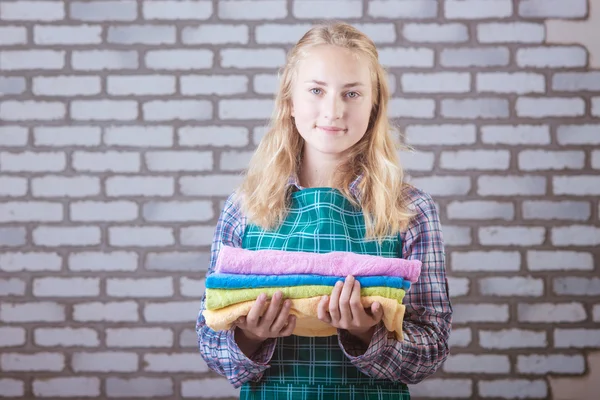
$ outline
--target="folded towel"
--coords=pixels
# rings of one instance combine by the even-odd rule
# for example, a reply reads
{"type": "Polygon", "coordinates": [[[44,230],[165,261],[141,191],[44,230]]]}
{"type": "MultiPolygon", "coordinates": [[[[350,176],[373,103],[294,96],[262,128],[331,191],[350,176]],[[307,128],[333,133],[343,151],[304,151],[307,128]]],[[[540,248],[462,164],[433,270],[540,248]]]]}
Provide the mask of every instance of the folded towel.
{"type": "Polygon", "coordinates": [[[255,250],[255,251],[227,246],[222,246],[216,261],[215,272],[226,273],[256,275],[271,275],[312,274],[345,277],[349,275],[358,276],[392,276],[401,277],[413,283],[417,281],[421,267],[421,260],[408,260],[397,258],[390,258],[346,252],[313,253],[305,252],[274,250],[255,250]]]}
{"type": "MultiPolygon", "coordinates": [[[[316,296],[331,295],[334,286],[310,285],[307,286],[278,287],[247,289],[206,289],[206,309],[213,310],[219,309],[234,304],[252,300],[256,300],[261,293],[266,293],[269,298],[278,290],[283,293],[284,298],[294,299],[315,297],[316,296]]],[[[386,287],[369,287],[365,288],[361,288],[361,296],[379,296],[395,300],[401,303],[406,291],[402,289],[398,289],[386,287]]]]}
{"type": "MultiPolygon", "coordinates": [[[[207,277],[205,284],[205,288],[224,289],[236,289],[251,288],[274,287],[289,286],[318,285],[333,286],[336,282],[340,280],[344,281],[346,278],[311,274],[281,275],[251,275],[235,274],[213,273],[207,277]]],[[[362,288],[368,287],[383,286],[407,290],[409,290],[411,284],[409,281],[399,277],[387,276],[363,276],[361,277],[356,277],[362,288]]]]}
{"type": "MultiPolygon", "coordinates": [[[[296,316],[297,320],[293,334],[298,336],[319,337],[337,335],[337,329],[328,324],[319,320],[317,316],[317,309],[321,296],[311,298],[291,299],[292,303],[290,313],[296,316]]],[[[361,298],[362,304],[364,308],[369,308],[374,302],[378,302],[382,306],[383,312],[383,317],[382,319],[387,330],[395,333],[397,340],[403,341],[402,328],[405,306],[392,299],[385,298],[380,296],[367,296],[361,298]]],[[[255,302],[255,300],[235,304],[218,310],[204,310],[203,313],[207,326],[216,331],[230,329],[233,323],[241,316],[246,316],[255,302]]],[[[263,313],[267,308],[270,301],[267,301],[264,308],[263,313]]]]}

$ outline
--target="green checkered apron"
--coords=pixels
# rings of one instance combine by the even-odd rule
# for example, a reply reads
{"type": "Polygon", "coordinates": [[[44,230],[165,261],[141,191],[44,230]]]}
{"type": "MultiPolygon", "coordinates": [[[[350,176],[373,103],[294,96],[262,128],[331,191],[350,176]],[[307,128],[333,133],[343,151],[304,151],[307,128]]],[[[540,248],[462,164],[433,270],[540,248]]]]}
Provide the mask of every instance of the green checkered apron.
{"type": "MultiPolygon", "coordinates": [[[[370,378],[359,371],[348,359],[339,347],[337,336],[323,337],[301,337],[293,335],[285,338],[278,338],[274,355],[261,381],[247,383],[242,386],[240,399],[318,400],[403,400],[410,399],[408,388],[405,384],[370,378]]],[[[269,249],[323,253],[334,251],[344,251],[388,257],[398,257],[402,253],[399,235],[389,236],[381,243],[364,240],[365,226],[362,210],[355,208],[338,190],[329,188],[310,188],[292,192],[290,211],[285,221],[278,229],[266,231],[255,225],[247,224],[241,247],[252,250],[269,249]]]]}

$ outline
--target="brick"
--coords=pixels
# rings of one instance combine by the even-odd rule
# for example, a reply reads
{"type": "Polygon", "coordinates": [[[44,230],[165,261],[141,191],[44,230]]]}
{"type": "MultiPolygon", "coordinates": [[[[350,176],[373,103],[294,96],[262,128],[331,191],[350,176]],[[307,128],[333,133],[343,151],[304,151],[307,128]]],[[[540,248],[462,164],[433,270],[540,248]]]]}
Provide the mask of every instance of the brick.
{"type": "Polygon", "coordinates": [[[479,392],[482,397],[497,397],[501,393],[501,398],[511,399],[534,398],[539,398],[543,399],[547,398],[548,392],[547,385],[545,380],[506,379],[501,380],[487,381],[478,381],[478,388],[479,392]]]}
{"type": "Polygon", "coordinates": [[[27,145],[28,141],[28,132],[27,128],[15,126],[8,126],[0,126],[0,146],[7,147],[18,146],[18,147],[27,145]]]}
{"type": "Polygon", "coordinates": [[[524,145],[531,145],[535,144],[546,145],[551,143],[549,126],[545,125],[520,125],[514,126],[490,125],[490,126],[481,126],[481,138],[483,143],[490,144],[524,145]]]}
{"type": "Polygon", "coordinates": [[[161,95],[174,94],[176,90],[176,77],[163,75],[139,75],[135,76],[111,76],[107,77],[107,93],[111,95],[123,96],[130,95],[161,95]]]}
{"type": "Polygon", "coordinates": [[[203,24],[196,27],[186,27],[182,29],[181,38],[182,43],[187,44],[213,44],[217,45],[234,43],[232,44],[247,44],[249,40],[249,30],[248,26],[244,25],[207,24],[203,24]]]}
{"type": "Polygon", "coordinates": [[[516,106],[517,115],[521,117],[543,118],[554,117],[568,117],[583,116],[585,113],[585,103],[583,99],[579,98],[533,98],[521,97],[517,99],[516,106]]]}
{"type": "Polygon", "coordinates": [[[444,225],[442,229],[444,242],[448,246],[459,246],[468,245],[472,244],[471,233],[471,228],[469,227],[444,225]]]}
{"type": "Polygon", "coordinates": [[[100,396],[100,379],[93,377],[70,377],[66,378],[46,378],[32,381],[33,392],[36,397],[50,397],[54,396],[67,397],[78,397],[83,396],[87,397],[100,396]]]}
{"type": "Polygon", "coordinates": [[[0,177],[0,196],[7,196],[14,197],[25,196],[28,190],[27,185],[28,187],[27,178],[7,177],[0,177]]]}
{"type": "Polygon", "coordinates": [[[460,150],[458,151],[443,151],[440,156],[439,164],[442,169],[457,170],[504,170],[508,168],[510,160],[510,153],[505,150],[460,150]]]}
{"type": "Polygon", "coordinates": [[[255,127],[252,134],[253,138],[253,144],[257,146],[266,133],[268,128],[269,127],[255,127]]]}
{"type": "Polygon", "coordinates": [[[454,297],[464,296],[470,293],[469,292],[470,282],[468,278],[456,278],[448,277],[448,285],[450,289],[450,297],[454,297]]]}
{"type": "Polygon", "coordinates": [[[470,73],[463,73],[443,72],[441,73],[404,73],[401,77],[402,91],[405,93],[465,93],[470,91],[470,73]]]}
{"type": "Polygon", "coordinates": [[[56,70],[64,68],[66,51],[44,50],[28,50],[16,51],[0,51],[0,64],[2,64],[2,69],[6,71],[15,70],[30,70],[34,69],[49,70],[56,70]]]}
{"type": "Polygon", "coordinates": [[[583,196],[590,195],[600,195],[600,177],[591,175],[592,176],[554,176],[552,181],[553,187],[553,193],[557,195],[565,194],[570,195],[579,195],[583,196]]]}
{"type": "Polygon", "coordinates": [[[269,20],[273,20],[285,18],[288,15],[286,3],[277,2],[266,0],[223,0],[218,2],[218,18],[224,20],[259,20],[264,19],[269,20]]]}
{"type": "Polygon", "coordinates": [[[480,176],[477,181],[478,185],[478,194],[483,196],[492,195],[508,196],[521,195],[544,195],[546,192],[547,182],[545,177],[537,176],[480,176]]]}
{"type": "Polygon", "coordinates": [[[48,347],[94,347],[99,346],[100,342],[98,336],[98,332],[89,328],[68,328],[36,328],[34,331],[34,341],[37,346],[48,347]]]}
{"type": "Polygon", "coordinates": [[[61,203],[39,202],[28,201],[30,202],[6,202],[0,203],[0,223],[13,222],[54,222],[63,220],[63,207],[61,203]]]}
{"type": "Polygon", "coordinates": [[[216,175],[192,177],[183,177],[179,178],[179,184],[181,193],[187,196],[201,196],[205,195],[220,196],[226,196],[232,193],[235,188],[242,182],[243,177],[237,175],[216,175]]]}
{"type": "Polygon", "coordinates": [[[19,279],[12,278],[8,279],[0,279],[0,295],[5,296],[21,296],[25,295],[25,281],[19,279]]]}
{"type": "Polygon", "coordinates": [[[379,54],[379,59],[382,65],[386,67],[420,67],[425,68],[434,66],[434,51],[427,48],[420,48],[408,47],[406,48],[382,48],[378,50],[379,54]]]}
{"type": "Polygon", "coordinates": [[[254,34],[256,43],[261,44],[295,44],[312,26],[309,24],[264,24],[256,26],[254,34]]]}
{"type": "Polygon", "coordinates": [[[244,93],[248,92],[248,77],[240,75],[212,75],[208,76],[202,75],[191,75],[189,76],[183,76],[180,78],[181,86],[181,93],[185,95],[209,95],[213,94],[218,95],[228,95],[244,93]]]}
{"type": "Polygon", "coordinates": [[[97,245],[101,243],[101,232],[99,227],[93,226],[66,227],[48,226],[39,226],[33,229],[32,236],[34,244],[53,247],[68,246],[78,246],[97,245]]]}
{"type": "Polygon", "coordinates": [[[106,192],[107,196],[115,197],[128,196],[172,196],[174,193],[174,178],[170,177],[149,177],[139,176],[133,177],[117,176],[107,178],[106,183],[106,192]]]}
{"type": "Polygon", "coordinates": [[[539,23],[524,22],[498,23],[483,23],[477,25],[477,38],[480,43],[543,43],[545,39],[545,28],[543,24],[539,23]]]}
{"type": "Polygon", "coordinates": [[[33,120],[48,121],[64,119],[66,112],[66,108],[64,103],[59,102],[35,101],[28,100],[24,101],[5,101],[0,103],[0,119],[7,121],[29,121],[33,120]]]}
{"type": "Polygon", "coordinates": [[[552,89],[556,91],[567,91],[571,92],[573,91],[577,92],[584,91],[600,91],[600,72],[578,72],[576,73],[570,72],[564,73],[555,73],[552,79],[552,89]]]}
{"type": "Polygon", "coordinates": [[[113,398],[136,397],[141,397],[148,398],[152,397],[169,396],[173,396],[173,380],[170,378],[143,378],[145,377],[127,379],[115,378],[109,378],[106,379],[106,392],[109,397],[113,398]]]}
{"type": "Polygon", "coordinates": [[[564,1],[556,0],[524,0],[519,3],[518,13],[521,17],[532,18],[573,18],[586,17],[587,13],[587,0],[577,0],[566,3],[564,1]]]}
{"type": "Polygon", "coordinates": [[[502,350],[520,348],[545,348],[548,343],[546,333],[545,331],[534,331],[514,328],[497,331],[493,331],[479,330],[479,342],[481,347],[487,349],[497,349],[502,350]]]}
{"type": "Polygon", "coordinates": [[[213,167],[213,161],[212,152],[186,151],[154,151],[145,153],[145,160],[147,167],[150,171],[210,171],[213,167]]]}
{"type": "Polygon", "coordinates": [[[34,197],[82,197],[100,195],[100,179],[97,177],[87,177],[81,176],[77,177],[53,176],[45,176],[31,179],[31,190],[34,197]]]}
{"type": "Polygon", "coordinates": [[[437,14],[438,2],[435,0],[423,0],[418,2],[410,1],[380,0],[372,0],[367,3],[367,12],[371,17],[387,19],[403,18],[410,19],[426,19],[435,18],[437,14]]]}
{"type": "Polygon", "coordinates": [[[191,50],[173,49],[167,50],[155,50],[147,51],[145,58],[145,64],[149,69],[166,70],[185,70],[208,69],[213,66],[213,54],[212,50],[198,49],[191,50]]]}
{"type": "Polygon", "coordinates": [[[157,45],[166,44],[174,44],[176,40],[176,29],[174,26],[156,25],[130,25],[128,26],[112,26],[108,28],[107,35],[107,42],[110,43],[130,45],[135,44],[157,45]]]}
{"type": "Polygon", "coordinates": [[[26,332],[24,328],[16,327],[0,327],[0,346],[2,347],[23,346],[26,342],[26,332]]]}
{"type": "Polygon", "coordinates": [[[518,320],[521,322],[536,323],[550,323],[573,322],[578,322],[586,320],[586,311],[581,303],[571,302],[573,303],[553,304],[554,303],[519,304],[517,309],[518,313],[518,320]]]}
{"type": "Polygon", "coordinates": [[[593,310],[593,321],[596,322],[600,322],[600,305],[594,305],[593,310]]]}
{"type": "Polygon", "coordinates": [[[167,277],[163,278],[131,279],[106,279],[106,294],[113,297],[127,297],[131,298],[150,297],[169,297],[173,296],[173,277],[167,277]]]}
{"type": "Polygon", "coordinates": [[[94,152],[74,151],[72,157],[73,168],[78,171],[103,172],[138,172],[140,169],[140,154],[137,152],[111,151],[103,152],[94,152]]]}
{"type": "Polygon", "coordinates": [[[72,355],[72,367],[74,372],[133,372],[138,370],[138,355],[134,353],[116,352],[87,353],[81,352],[77,352],[72,355]]]}
{"type": "Polygon", "coordinates": [[[600,228],[592,226],[578,225],[573,226],[559,227],[553,227],[552,229],[551,236],[552,244],[559,246],[596,246],[600,245],[600,228]]]}
{"type": "Polygon", "coordinates": [[[116,329],[106,329],[106,345],[110,348],[117,348],[122,347],[131,348],[140,347],[138,348],[153,347],[173,347],[173,332],[171,329],[163,328],[118,328],[116,329]]]}
{"type": "Polygon", "coordinates": [[[483,245],[512,246],[528,246],[541,245],[545,240],[546,231],[545,228],[539,227],[513,227],[492,226],[490,227],[481,227],[478,231],[479,242],[483,245]]]}
{"type": "Polygon", "coordinates": [[[173,127],[169,126],[111,126],[105,128],[104,137],[104,143],[109,146],[113,147],[117,146],[149,148],[150,147],[171,147],[173,144],[173,127]]]}
{"type": "Polygon", "coordinates": [[[401,164],[405,170],[410,171],[432,171],[433,169],[435,158],[435,154],[431,152],[412,152],[407,151],[399,153],[401,164]]]}
{"type": "Polygon", "coordinates": [[[273,95],[277,92],[279,85],[279,80],[277,75],[267,74],[258,74],[254,76],[253,84],[254,92],[261,94],[269,94],[273,95]]]}
{"type": "Polygon", "coordinates": [[[206,271],[210,262],[210,254],[207,252],[165,252],[161,253],[148,253],[146,260],[145,269],[149,270],[172,271],[196,271],[201,270],[206,271]]]}
{"type": "Polygon", "coordinates": [[[208,367],[203,361],[198,359],[197,354],[181,354],[172,353],[168,354],[144,354],[144,371],[159,372],[193,372],[200,373],[208,371],[208,367]]]}
{"type": "Polygon", "coordinates": [[[439,43],[461,43],[469,40],[469,35],[467,26],[463,24],[457,23],[435,24],[437,23],[408,23],[403,25],[402,33],[404,38],[410,42],[439,43]]]}
{"type": "Polygon", "coordinates": [[[35,127],[33,132],[34,146],[41,146],[64,147],[79,146],[99,146],[101,139],[101,131],[100,127],[88,126],[67,126],[49,127],[35,127]]]}
{"type": "Polygon", "coordinates": [[[527,259],[528,269],[531,271],[542,271],[565,270],[593,270],[593,259],[592,254],[583,252],[567,251],[537,251],[531,250],[527,252],[527,259]]]}
{"type": "Polygon", "coordinates": [[[440,64],[445,67],[489,67],[504,66],[508,65],[510,56],[509,50],[505,47],[493,47],[489,48],[447,48],[442,50],[440,54],[440,64]]]}
{"type": "Polygon", "coordinates": [[[395,98],[390,100],[388,112],[388,116],[392,118],[428,118],[430,119],[434,117],[435,109],[435,101],[431,99],[409,99],[395,98]]]}
{"type": "Polygon", "coordinates": [[[2,26],[0,29],[0,45],[7,46],[12,45],[23,44],[27,44],[27,31],[25,27],[7,26],[2,26]]]}
{"type": "Polygon", "coordinates": [[[558,201],[554,202],[550,201],[523,201],[522,206],[522,215],[524,219],[558,220],[566,220],[585,221],[589,219],[591,215],[591,209],[590,204],[586,202],[568,201],[558,201]]]}
{"type": "Polygon", "coordinates": [[[2,2],[0,5],[0,18],[5,21],[57,21],[65,18],[65,7],[62,1],[19,1],[17,2],[2,2]]]}
{"type": "Polygon", "coordinates": [[[486,271],[490,272],[495,271],[520,271],[521,257],[519,253],[514,251],[482,251],[460,252],[455,251],[451,253],[451,261],[452,271],[486,271]]]}
{"type": "Polygon", "coordinates": [[[26,82],[24,78],[18,77],[0,77],[0,96],[13,95],[24,93],[26,89],[26,82]]]}
{"type": "Polygon", "coordinates": [[[26,371],[30,372],[35,371],[52,371],[56,372],[64,370],[65,364],[65,358],[63,354],[58,353],[40,352],[41,353],[30,354],[8,353],[4,353],[0,355],[0,362],[3,371],[26,371]]]}
{"type": "Polygon", "coordinates": [[[235,68],[239,69],[252,68],[277,68],[285,63],[285,53],[283,49],[223,49],[220,51],[221,57],[221,66],[225,68],[235,68]]]}
{"type": "Polygon", "coordinates": [[[70,271],[134,271],[137,269],[138,261],[138,254],[134,252],[122,252],[116,251],[108,253],[94,252],[69,252],[68,265],[70,271]]]}
{"type": "Polygon", "coordinates": [[[179,339],[179,345],[183,348],[194,348],[194,349],[198,348],[198,337],[194,329],[184,329],[181,333],[179,339]]]}
{"type": "Polygon", "coordinates": [[[211,17],[213,10],[212,3],[204,1],[190,1],[186,0],[182,1],[161,1],[154,0],[150,1],[145,1],[142,3],[144,19],[149,20],[205,20],[211,17]]]}
{"type": "Polygon", "coordinates": [[[207,221],[213,218],[212,202],[208,201],[173,201],[171,202],[150,202],[143,205],[142,216],[147,221],[159,222],[176,221],[184,222],[189,221],[207,221]]]}
{"type": "Polygon", "coordinates": [[[591,113],[593,116],[600,117],[600,97],[593,97],[591,101],[591,113]]]}
{"type": "Polygon", "coordinates": [[[54,25],[41,26],[34,26],[33,34],[34,42],[39,45],[74,45],[97,44],[102,43],[102,27],[97,25],[60,26],[54,25]]]}
{"type": "Polygon", "coordinates": [[[178,132],[179,146],[203,146],[226,147],[245,147],[249,142],[248,128],[235,126],[207,126],[203,127],[189,126],[179,128],[178,132]]]}
{"type": "Polygon", "coordinates": [[[198,311],[198,301],[189,301],[187,302],[172,302],[152,303],[150,302],[145,304],[143,313],[144,317],[147,322],[184,322],[188,323],[191,316],[197,315],[198,311]]]}
{"type": "Polygon", "coordinates": [[[590,278],[576,277],[562,277],[553,279],[553,290],[556,294],[561,295],[590,296],[600,296],[600,278],[594,277],[590,278]]]}
{"type": "MultiPolygon", "coordinates": [[[[7,247],[17,247],[24,246],[27,241],[26,236],[27,230],[23,227],[8,227],[4,228],[0,228],[0,246],[7,247]]],[[[0,179],[0,188],[3,183],[2,179],[0,179]]]]}
{"type": "Polygon", "coordinates": [[[130,221],[138,219],[138,207],[137,203],[128,201],[115,201],[111,202],[91,201],[85,201],[83,202],[74,202],[70,204],[70,217],[71,221],[96,221],[100,222],[105,221],[130,221]]]}
{"type": "Polygon", "coordinates": [[[529,277],[496,277],[492,278],[483,278],[479,280],[479,290],[482,295],[491,296],[518,296],[535,297],[542,296],[544,291],[544,283],[542,279],[537,279],[529,277]]]}
{"type": "Polygon", "coordinates": [[[0,320],[4,322],[13,322],[17,323],[34,322],[61,322],[65,321],[65,306],[52,302],[19,303],[19,304],[4,302],[0,304],[0,320]]]}
{"type": "Polygon", "coordinates": [[[459,324],[473,322],[482,322],[499,323],[508,321],[508,305],[486,304],[479,303],[477,304],[466,304],[463,303],[454,305],[453,323],[459,324]]]}
{"type": "Polygon", "coordinates": [[[73,69],[78,70],[94,71],[109,70],[118,70],[137,69],[139,66],[139,54],[135,51],[99,50],[83,50],[81,51],[73,51],[71,63],[73,69]]]}
{"type": "Polygon", "coordinates": [[[159,246],[166,246],[174,244],[175,242],[172,228],[162,227],[111,227],[108,229],[109,239],[109,243],[113,246],[121,247],[132,246],[144,247],[159,246]]]}
{"type": "Polygon", "coordinates": [[[230,151],[228,152],[222,152],[220,156],[220,170],[225,171],[243,171],[247,169],[249,164],[250,160],[254,153],[254,151],[243,152],[235,151],[230,151]]]}
{"type": "MultiPolygon", "coordinates": [[[[192,227],[182,227],[179,236],[180,240],[180,244],[184,246],[207,246],[212,244],[213,237],[215,228],[212,226],[194,226],[192,227]]],[[[0,235],[1,238],[1,232],[0,235]]]]}
{"type": "Polygon", "coordinates": [[[453,329],[449,339],[448,344],[450,348],[459,347],[467,347],[472,341],[472,332],[470,328],[460,328],[456,329],[453,329]]]}
{"type": "Polygon", "coordinates": [[[28,253],[4,252],[0,256],[0,270],[8,272],[31,271],[58,271],[61,269],[62,259],[58,254],[54,253],[32,252],[28,253]]]}
{"type": "Polygon", "coordinates": [[[92,21],[131,21],[137,18],[137,7],[136,2],[131,0],[107,1],[70,2],[70,17],[75,20],[92,21]]]}
{"type": "Polygon", "coordinates": [[[100,280],[97,278],[47,278],[34,278],[32,286],[33,295],[39,297],[75,297],[98,296],[100,293],[100,280]]]}
{"type": "Polygon", "coordinates": [[[361,0],[318,0],[310,2],[293,1],[292,13],[295,18],[302,19],[352,19],[362,17],[362,7],[363,5],[361,0]]]}
{"type": "Polygon", "coordinates": [[[566,355],[555,354],[551,355],[519,355],[517,358],[517,370],[522,373],[531,374],[542,374],[544,375],[549,373],[572,374],[583,374],[585,370],[585,361],[583,356],[579,355],[566,355]]]}
{"type": "Polygon", "coordinates": [[[205,290],[205,279],[198,280],[182,277],[180,281],[180,292],[183,296],[196,297],[200,297],[204,294],[205,290]]]}
{"type": "Polygon", "coordinates": [[[600,169],[600,151],[599,151],[596,150],[591,153],[591,164],[592,168],[596,169],[600,169]]]}
{"type": "Polygon", "coordinates": [[[135,120],[138,116],[138,105],[136,101],[132,100],[76,100],[71,103],[70,111],[71,117],[75,120],[108,121],[112,120],[123,121],[135,120]]]}
{"type": "Polygon", "coordinates": [[[395,43],[397,39],[396,32],[396,28],[394,24],[378,23],[357,23],[352,25],[368,36],[373,42],[377,44],[390,43],[395,43]]]}
{"type": "Polygon", "coordinates": [[[540,170],[551,170],[574,169],[583,169],[585,162],[585,153],[582,151],[553,151],[531,150],[520,151],[518,158],[518,164],[520,169],[525,171],[540,170]]]}
{"type": "Polygon", "coordinates": [[[444,14],[447,19],[479,19],[494,18],[499,19],[512,16],[513,12],[512,2],[509,0],[463,0],[459,1],[451,0],[447,0],[444,4],[444,14]]]}
{"type": "Polygon", "coordinates": [[[138,309],[138,304],[133,301],[125,301],[121,302],[111,302],[105,303],[95,302],[76,304],[73,305],[73,321],[90,322],[135,322],[139,320],[138,309]]]}
{"type": "Polygon", "coordinates": [[[433,196],[445,196],[466,195],[471,189],[471,181],[469,177],[447,176],[436,176],[432,177],[414,178],[410,180],[413,185],[415,185],[433,196]]]}
{"type": "Polygon", "coordinates": [[[444,117],[451,118],[474,119],[483,118],[481,119],[493,118],[491,119],[505,118],[509,118],[509,103],[507,99],[493,98],[481,98],[477,99],[443,99],[441,102],[441,113],[444,117]]]}
{"type": "Polygon", "coordinates": [[[220,100],[218,106],[218,114],[220,119],[227,120],[253,120],[257,119],[262,120],[270,118],[274,105],[274,100],[244,99],[240,99],[238,100],[220,100]]]}
{"type": "Polygon", "coordinates": [[[207,120],[212,118],[213,111],[211,102],[207,100],[169,100],[167,101],[159,100],[145,102],[143,105],[143,112],[144,120],[149,121],[161,121],[184,120],[207,120]]]}
{"type": "Polygon", "coordinates": [[[214,398],[226,396],[233,398],[239,398],[240,394],[240,388],[234,388],[225,378],[210,378],[212,379],[192,380],[185,380],[181,382],[181,394],[183,398],[196,398],[199,394],[204,398],[214,398]]]}
{"type": "Polygon", "coordinates": [[[474,219],[489,220],[494,219],[509,220],[513,220],[515,216],[515,211],[513,203],[494,202],[490,201],[453,201],[448,204],[447,209],[447,217],[450,219],[474,219]]]}
{"type": "Polygon", "coordinates": [[[504,355],[483,355],[461,354],[457,354],[453,355],[450,355],[444,364],[443,368],[445,372],[452,373],[505,373],[505,374],[510,372],[510,365],[508,356],[504,355]]]}
{"type": "Polygon", "coordinates": [[[517,50],[516,55],[516,62],[519,67],[550,68],[578,67],[587,65],[587,54],[584,48],[573,46],[555,46],[551,47],[523,48],[517,50]]]}
{"type": "Polygon", "coordinates": [[[600,329],[564,329],[556,328],[554,331],[554,348],[585,348],[587,347],[596,348],[600,347],[600,329]]]}
{"type": "Polygon", "coordinates": [[[449,379],[431,378],[433,379],[428,379],[410,389],[411,396],[418,398],[425,397],[442,398],[446,399],[451,398],[473,398],[473,382],[468,379],[449,379]]]}
{"type": "Polygon", "coordinates": [[[499,73],[477,73],[476,78],[477,92],[511,93],[523,94],[528,93],[545,93],[545,78],[543,75],[534,73],[499,73]]]}

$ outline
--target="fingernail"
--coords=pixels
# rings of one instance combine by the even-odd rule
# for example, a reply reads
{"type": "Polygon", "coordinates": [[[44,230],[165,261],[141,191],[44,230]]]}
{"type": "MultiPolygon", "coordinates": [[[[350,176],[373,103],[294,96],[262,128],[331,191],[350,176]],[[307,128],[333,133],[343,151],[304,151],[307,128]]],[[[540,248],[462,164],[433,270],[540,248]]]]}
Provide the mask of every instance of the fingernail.
{"type": "Polygon", "coordinates": [[[261,293],[259,296],[259,300],[261,300],[261,301],[266,299],[266,295],[265,293],[261,293]]]}

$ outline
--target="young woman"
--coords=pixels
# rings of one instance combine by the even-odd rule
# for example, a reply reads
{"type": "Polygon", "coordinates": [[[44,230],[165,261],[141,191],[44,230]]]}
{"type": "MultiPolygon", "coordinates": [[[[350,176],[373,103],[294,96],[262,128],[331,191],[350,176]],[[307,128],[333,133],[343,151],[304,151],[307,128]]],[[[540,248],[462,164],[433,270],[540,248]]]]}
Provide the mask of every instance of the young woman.
{"type": "Polygon", "coordinates": [[[207,327],[203,318],[204,298],[197,324],[200,351],[209,367],[225,377],[236,387],[242,386],[241,399],[410,399],[407,384],[417,383],[434,373],[447,358],[452,309],[448,296],[443,243],[437,211],[430,196],[404,182],[387,114],[389,91],[385,73],[373,41],[350,25],[336,23],[312,28],[291,50],[282,72],[271,127],[258,146],[242,186],[228,198],[217,224],[208,274],[212,273],[221,245],[240,247],[252,250],[269,249],[312,252],[346,251],[381,256],[420,260],[423,264],[419,281],[410,288],[405,297],[404,340],[400,341],[381,324],[382,308],[375,302],[370,310],[360,307],[360,284],[350,276],[335,287],[331,295],[323,297],[318,308],[318,318],[337,328],[338,336],[312,338],[292,335],[296,320],[289,314],[290,304],[277,292],[261,317],[267,296],[261,295],[246,317],[240,318],[231,330],[216,332],[207,327]]]}

